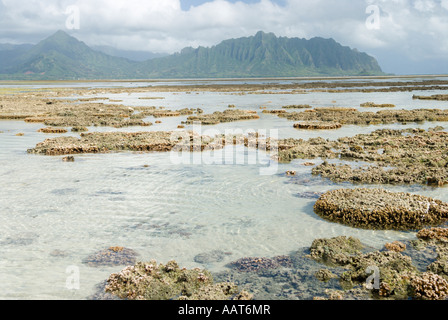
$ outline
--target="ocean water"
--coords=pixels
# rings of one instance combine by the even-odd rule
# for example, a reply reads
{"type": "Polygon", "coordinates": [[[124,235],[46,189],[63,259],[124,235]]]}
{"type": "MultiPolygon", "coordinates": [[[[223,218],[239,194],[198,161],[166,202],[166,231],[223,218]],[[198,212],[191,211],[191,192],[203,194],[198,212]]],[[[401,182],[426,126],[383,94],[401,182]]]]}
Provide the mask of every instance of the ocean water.
{"type": "MultiPolygon", "coordinates": [[[[138,251],[140,260],[155,260],[164,263],[174,258],[181,266],[206,268],[213,272],[225,271],[227,263],[248,256],[269,257],[284,255],[304,247],[309,247],[314,239],[344,235],[358,237],[367,245],[380,249],[388,241],[414,239],[415,233],[408,232],[360,230],[324,221],[313,213],[314,200],[301,198],[297,194],[305,192],[321,192],[342,187],[355,187],[349,184],[338,185],[311,175],[311,169],[298,160],[288,164],[273,164],[265,152],[239,147],[229,147],[221,152],[191,155],[190,161],[178,162],[172,153],[144,153],[130,152],[77,155],[75,163],[65,163],[60,156],[52,157],[27,154],[27,150],[45,139],[57,136],[36,132],[44,125],[25,123],[21,121],[0,121],[0,280],[1,286],[0,299],[85,299],[95,292],[95,286],[105,280],[111,273],[120,271],[124,266],[108,267],[90,267],[82,262],[87,256],[111,246],[122,246],[138,251]],[[204,264],[195,263],[195,255],[220,250],[228,253],[222,262],[204,264]],[[79,271],[79,288],[72,290],[67,286],[73,270],[79,271]],[[284,173],[288,170],[296,170],[298,183],[291,183],[284,173]],[[260,174],[269,166],[273,171],[268,175],[260,174]]],[[[315,107],[326,106],[356,107],[365,102],[397,104],[397,109],[434,108],[448,108],[448,102],[412,100],[412,94],[448,93],[448,90],[435,92],[359,93],[314,93],[295,95],[237,95],[215,92],[110,94],[109,98],[131,106],[162,106],[168,109],[201,108],[207,113],[225,110],[229,104],[235,104],[237,108],[258,111],[260,119],[199,128],[187,127],[202,132],[251,129],[284,138],[309,138],[319,136],[330,139],[370,132],[379,128],[432,127],[439,125],[448,128],[448,123],[398,124],[375,126],[346,126],[339,130],[323,131],[306,131],[293,129],[291,122],[273,115],[262,114],[260,108],[276,109],[289,104],[309,104],[315,107]],[[165,97],[157,100],[141,100],[142,96],[165,97]]],[[[150,127],[115,128],[89,128],[93,131],[154,131],[175,130],[185,117],[156,119],[164,122],[150,127]]],[[[388,190],[413,192],[448,201],[447,188],[430,188],[415,186],[387,186],[388,190]]],[[[110,86],[110,83],[80,83],[79,87],[110,86]]],[[[317,164],[322,160],[311,160],[317,164]]]]}

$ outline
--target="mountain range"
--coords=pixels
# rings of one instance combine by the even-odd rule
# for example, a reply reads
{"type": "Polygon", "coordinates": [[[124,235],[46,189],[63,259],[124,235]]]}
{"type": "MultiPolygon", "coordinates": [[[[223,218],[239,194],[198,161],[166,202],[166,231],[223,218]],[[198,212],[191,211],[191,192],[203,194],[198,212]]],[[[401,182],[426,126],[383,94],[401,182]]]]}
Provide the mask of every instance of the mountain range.
{"type": "Polygon", "coordinates": [[[127,79],[206,78],[281,77],[318,76],[341,76],[384,75],[376,59],[366,54],[342,45],[332,39],[314,38],[309,40],[297,38],[278,37],[271,33],[258,32],[255,36],[226,40],[212,47],[185,48],[177,53],[165,56],[147,53],[145,61],[145,52],[120,51],[109,47],[91,47],[62,31],[59,31],[35,45],[22,45],[0,44],[0,79],[29,80],[127,79]]]}

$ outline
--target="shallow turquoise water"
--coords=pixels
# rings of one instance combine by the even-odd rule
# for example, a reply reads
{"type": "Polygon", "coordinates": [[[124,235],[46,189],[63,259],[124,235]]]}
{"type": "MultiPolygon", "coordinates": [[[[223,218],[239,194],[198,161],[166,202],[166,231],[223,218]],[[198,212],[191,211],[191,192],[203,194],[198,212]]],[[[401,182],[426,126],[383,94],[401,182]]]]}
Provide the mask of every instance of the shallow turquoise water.
{"type": "MultiPolygon", "coordinates": [[[[315,238],[348,235],[358,237],[366,244],[380,249],[389,240],[414,239],[415,233],[359,230],[324,221],[313,213],[314,200],[297,197],[300,192],[321,192],[341,187],[325,180],[310,177],[311,169],[302,165],[303,161],[278,165],[274,175],[260,176],[260,169],[265,168],[268,160],[266,154],[240,147],[228,151],[227,156],[245,159],[253,156],[258,161],[254,165],[246,161],[240,164],[174,164],[170,153],[118,153],[95,155],[77,155],[75,163],[63,163],[59,157],[29,155],[26,151],[45,139],[56,136],[37,133],[42,124],[29,124],[19,121],[0,121],[0,233],[0,299],[83,299],[94,293],[94,286],[123,267],[93,268],[81,263],[88,255],[111,246],[122,246],[135,249],[143,260],[155,259],[164,263],[171,259],[186,267],[204,267],[216,272],[225,270],[225,264],[246,256],[273,256],[287,254],[299,248],[309,246],[315,238]],[[195,255],[219,249],[230,253],[222,262],[203,265],[194,262],[195,255]],[[66,272],[71,265],[79,268],[80,286],[79,290],[69,290],[65,284],[70,274],[66,272]],[[292,185],[283,173],[288,170],[295,170],[304,182],[292,185]],[[64,254],[55,256],[55,249],[64,254]],[[21,138],[15,135],[20,132],[25,133],[21,138]]],[[[357,107],[362,102],[393,103],[399,108],[447,108],[448,102],[412,100],[412,94],[435,94],[427,91],[419,93],[344,93],[338,94],[316,93],[305,95],[235,95],[215,93],[184,94],[154,93],[153,96],[165,96],[164,100],[138,100],[151,94],[110,95],[110,99],[121,99],[125,105],[152,105],[175,109],[200,107],[207,113],[226,109],[229,104],[235,104],[239,108],[259,111],[260,120],[224,124],[201,128],[203,133],[212,128],[221,132],[230,129],[278,130],[278,137],[308,138],[319,136],[330,139],[370,132],[379,128],[405,128],[401,125],[371,126],[348,126],[336,131],[300,131],[292,128],[293,123],[273,115],[261,114],[260,106],[277,109],[284,105],[306,103],[315,106],[332,106],[357,107]]],[[[445,188],[436,189],[413,186],[387,186],[388,190],[413,192],[448,201],[448,194],[445,188]]],[[[174,130],[185,117],[175,118],[162,118],[163,123],[147,128],[126,128],[121,131],[174,130]]],[[[421,125],[411,124],[405,126],[427,128],[439,125],[447,127],[447,123],[426,123],[421,125]]],[[[107,128],[90,128],[99,131],[114,131],[119,129],[107,128]]]]}

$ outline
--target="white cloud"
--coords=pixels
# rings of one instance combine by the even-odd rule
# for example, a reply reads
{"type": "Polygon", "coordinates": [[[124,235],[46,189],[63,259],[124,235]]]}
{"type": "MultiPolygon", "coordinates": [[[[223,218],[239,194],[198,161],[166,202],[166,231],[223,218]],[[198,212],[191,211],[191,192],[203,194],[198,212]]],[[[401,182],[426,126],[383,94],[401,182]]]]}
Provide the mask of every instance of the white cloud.
{"type": "Polygon", "coordinates": [[[442,0],[441,3],[442,8],[444,8],[444,9],[448,10],[448,0],[442,0]]]}
{"type": "Polygon", "coordinates": [[[104,44],[111,45],[124,49],[147,50],[158,52],[175,52],[187,46],[209,46],[214,45],[225,39],[252,35],[261,30],[281,36],[310,38],[316,36],[331,37],[343,44],[357,48],[362,51],[387,52],[396,52],[415,59],[439,58],[448,56],[446,33],[448,29],[448,0],[366,0],[362,1],[344,0],[286,0],[283,7],[269,0],[249,4],[242,1],[232,3],[224,0],[215,0],[193,7],[188,11],[182,11],[179,0],[45,0],[0,0],[1,17],[0,22],[0,41],[37,41],[60,29],[64,29],[67,16],[64,10],[72,4],[80,8],[80,30],[68,31],[78,38],[89,44],[104,44]],[[365,24],[368,15],[365,9],[371,4],[379,6],[381,12],[380,28],[376,30],[368,30],[365,24]]]}
{"type": "Polygon", "coordinates": [[[414,6],[418,11],[425,12],[433,12],[436,7],[436,5],[434,1],[430,0],[417,0],[416,2],[415,0],[414,6]]]}

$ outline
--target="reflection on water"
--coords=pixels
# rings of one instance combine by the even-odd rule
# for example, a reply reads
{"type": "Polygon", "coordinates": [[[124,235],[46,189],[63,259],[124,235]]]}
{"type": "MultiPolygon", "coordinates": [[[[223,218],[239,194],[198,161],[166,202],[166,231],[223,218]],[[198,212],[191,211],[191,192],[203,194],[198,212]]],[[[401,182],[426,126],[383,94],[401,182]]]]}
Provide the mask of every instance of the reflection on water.
{"type": "MultiPolygon", "coordinates": [[[[26,150],[47,138],[55,136],[35,132],[43,125],[26,123],[19,121],[0,121],[0,257],[1,299],[73,299],[83,299],[92,294],[96,285],[106,279],[110,273],[119,271],[122,267],[90,267],[82,262],[88,255],[111,246],[122,246],[136,250],[142,260],[155,259],[164,263],[171,259],[186,267],[205,267],[214,272],[226,271],[226,263],[248,256],[263,256],[270,257],[288,254],[310,245],[315,238],[348,235],[359,237],[366,244],[380,249],[386,241],[413,238],[415,234],[403,232],[359,230],[324,221],[313,213],[314,197],[297,196],[327,191],[341,186],[320,178],[312,177],[310,167],[303,166],[303,160],[279,165],[277,174],[269,176],[260,175],[261,164],[173,164],[168,153],[118,153],[95,155],[77,155],[74,163],[61,162],[62,157],[47,157],[26,154],[26,150]],[[69,266],[76,266],[80,272],[80,290],[70,291],[66,288],[69,266]],[[222,252],[218,259],[198,259],[214,252],[222,252]],[[284,174],[288,170],[297,171],[297,177],[292,179],[284,174]],[[16,136],[20,131],[24,136],[16,136]]],[[[127,105],[153,105],[176,109],[187,107],[202,108],[205,113],[225,110],[229,104],[235,104],[239,108],[259,111],[261,120],[222,124],[212,127],[223,132],[227,129],[278,129],[280,138],[292,137],[306,139],[319,136],[330,139],[370,132],[378,128],[433,127],[445,123],[369,126],[348,126],[336,131],[303,131],[292,128],[293,123],[273,115],[261,114],[260,105],[274,110],[284,105],[308,103],[316,107],[334,105],[354,108],[367,101],[396,104],[398,108],[432,107],[444,108],[447,103],[412,100],[412,93],[315,93],[304,95],[234,95],[202,92],[197,95],[163,93],[164,100],[139,100],[140,94],[110,95],[110,99],[120,99],[127,105]]],[[[185,117],[175,118],[162,118],[162,124],[141,128],[89,128],[98,131],[144,131],[175,130],[185,117]]],[[[448,201],[447,190],[410,186],[387,187],[393,191],[410,191],[448,201]]],[[[234,152],[246,155],[255,151],[236,147],[234,152]]],[[[80,83],[80,87],[100,86],[102,84],[80,83]]],[[[343,187],[354,187],[344,183],[343,187]]]]}

